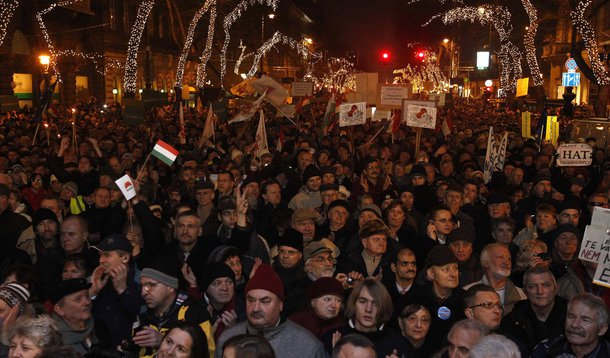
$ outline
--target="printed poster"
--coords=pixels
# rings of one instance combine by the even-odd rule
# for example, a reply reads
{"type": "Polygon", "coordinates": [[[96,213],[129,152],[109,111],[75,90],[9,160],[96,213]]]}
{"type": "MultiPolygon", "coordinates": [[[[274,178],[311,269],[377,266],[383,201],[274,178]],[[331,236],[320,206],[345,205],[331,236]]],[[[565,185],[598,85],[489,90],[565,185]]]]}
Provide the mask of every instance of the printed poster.
{"type": "Polygon", "coordinates": [[[340,105],[339,122],[339,126],[342,127],[358,125],[364,124],[366,121],[366,102],[361,102],[357,103],[349,103],[340,105]]]}

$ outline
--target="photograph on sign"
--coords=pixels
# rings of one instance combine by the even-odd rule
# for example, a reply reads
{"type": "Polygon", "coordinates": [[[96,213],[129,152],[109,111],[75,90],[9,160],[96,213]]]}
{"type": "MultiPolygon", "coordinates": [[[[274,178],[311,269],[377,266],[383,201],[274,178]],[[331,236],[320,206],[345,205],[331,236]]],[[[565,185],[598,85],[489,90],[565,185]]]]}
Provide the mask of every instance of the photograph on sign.
{"type": "Polygon", "coordinates": [[[589,166],[592,162],[592,148],[588,144],[584,143],[571,143],[560,145],[557,150],[557,166],[589,166]]]}
{"type": "Polygon", "coordinates": [[[339,126],[341,127],[357,125],[364,124],[366,121],[366,115],[365,117],[366,109],[366,102],[361,102],[357,103],[349,103],[340,105],[339,122],[339,126]]]}
{"type": "Polygon", "coordinates": [[[293,82],[291,88],[291,96],[295,97],[299,97],[312,96],[313,92],[313,82],[293,82]]]}
{"type": "Polygon", "coordinates": [[[395,109],[401,109],[403,99],[408,98],[408,87],[404,85],[381,85],[378,92],[380,96],[378,103],[380,107],[390,108],[395,109]]]}
{"type": "Polygon", "coordinates": [[[406,125],[413,127],[417,127],[434,129],[436,126],[437,109],[432,107],[428,107],[412,105],[408,105],[406,125]]]}

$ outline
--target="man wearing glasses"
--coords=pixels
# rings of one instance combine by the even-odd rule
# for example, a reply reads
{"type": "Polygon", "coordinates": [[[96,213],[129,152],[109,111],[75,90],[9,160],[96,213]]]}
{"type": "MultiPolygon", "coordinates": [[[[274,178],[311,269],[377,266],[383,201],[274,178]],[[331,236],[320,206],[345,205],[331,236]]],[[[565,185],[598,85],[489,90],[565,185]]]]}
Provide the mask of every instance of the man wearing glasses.
{"type": "Polygon", "coordinates": [[[465,308],[464,313],[467,318],[477,320],[484,324],[490,331],[494,331],[498,329],[500,325],[502,316],[503,306],[497,293],[491,286],[483,284],[477,284],[467,289],[464,299],[464,304],[465,308]]]}
{"type": "Polygon", "coordinates": [[[190,297],[184,292],[178,291],[178,264],[172,258],[157,258],[147,267],[142,270],[140,278],[141,294],[147,308],[145,312],[139,314],[133,330],[133,342],[138,346],[144,348],[147,354],[153,353],[159,346],[169,323],[177,321],[188,321],[199,325],[205,333],[208,340],[208,347],[210,352],[214,352],[214,337],[210,321],[210,317],[203,300],[198,301],[190,297]]]}

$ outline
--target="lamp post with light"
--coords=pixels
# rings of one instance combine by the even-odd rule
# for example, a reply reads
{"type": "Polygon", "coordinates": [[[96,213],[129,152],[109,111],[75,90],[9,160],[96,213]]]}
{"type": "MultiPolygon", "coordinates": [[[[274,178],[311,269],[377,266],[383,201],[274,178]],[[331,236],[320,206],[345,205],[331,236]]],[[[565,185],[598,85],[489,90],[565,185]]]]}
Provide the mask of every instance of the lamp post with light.
{"type": "MultiPolygon", "coordinates": [[[[265,17],[267,17],[271,20],[275,19],[276,15],[275,13],[271,13],[266,15],[262,15],[261,20],[261,46],[264,45],[265,41],[265,17]]],[[[262,75],[263,72],[263,68],[266,57],[266,53],[263,53],[263,56],[261,56],[260,71],[262,75]]]]}
{"type": "MultiPolygon", "coordinates": [[[[44,96],[45,91],[48,89],[49,85],[49,78],[48,73],[50,62],[50,56],[45,54],[41,54],[40,56],[39,54],[39,62],[43,70],[43,74],[44,84],[42,92],[44,96]]],[[[43,97],[42,95],[41,98],[43,97]]]]}

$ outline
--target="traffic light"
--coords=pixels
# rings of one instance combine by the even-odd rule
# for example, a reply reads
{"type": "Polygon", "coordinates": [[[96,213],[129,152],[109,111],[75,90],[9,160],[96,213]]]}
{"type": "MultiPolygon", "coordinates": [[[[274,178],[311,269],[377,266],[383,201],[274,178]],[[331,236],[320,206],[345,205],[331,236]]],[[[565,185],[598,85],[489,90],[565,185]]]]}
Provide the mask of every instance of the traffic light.
{"type": "Polygon", "coordinates": [[[389,62],[391,57],[389,52],[387,51],[382,51],[380,54],[380,58],[381,62],[385,63],[389,62]]]}
{"type": "Polygon", "coordinates": [[[426,57],[426,53],[423,51],[418,51],[416,54],[417,59],[420,59],[418,60],[424,61],[425,57],[426,57]]]}

